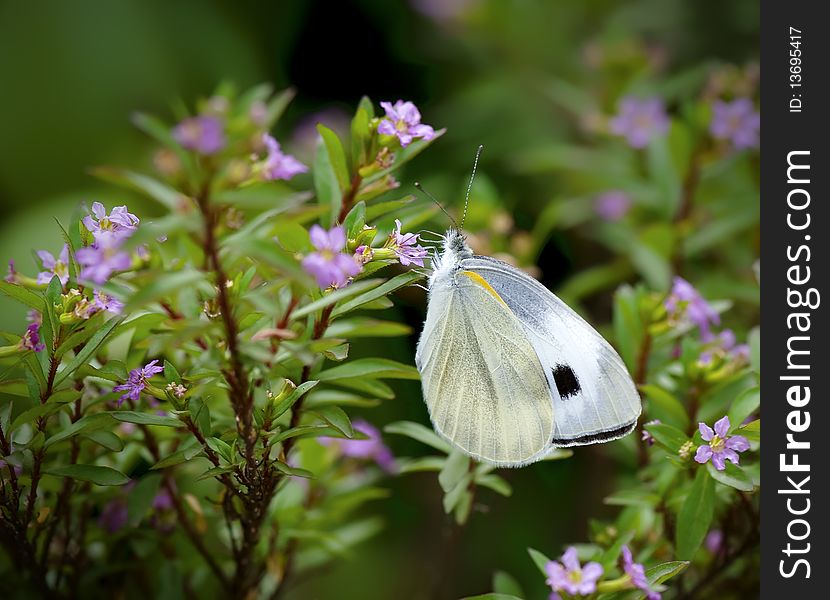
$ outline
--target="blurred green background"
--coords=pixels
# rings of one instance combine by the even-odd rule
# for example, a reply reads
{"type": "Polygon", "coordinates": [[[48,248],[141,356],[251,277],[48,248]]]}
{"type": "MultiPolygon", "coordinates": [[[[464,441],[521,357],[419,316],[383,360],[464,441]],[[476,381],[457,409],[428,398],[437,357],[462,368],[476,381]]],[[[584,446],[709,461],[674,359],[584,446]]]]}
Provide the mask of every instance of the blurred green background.
{"type": "MultiPolygon", "coordinates": [[[[553,198],[589,201],[598,190],[584,170],[579,177],[545,158],[567,143],[594,144],[599,139],[575,108],[585,96],[593,99],[598,113],[612,114],[620,93],[655,86],[677,100],[699,93],[712,73],[732,65],[740,70],[757,60],[759,8],[753,0],[727,2],[666,0],[479,1],[475,0],[219,2],[180,0],[176,2],[87,0],[83,2],[1,2],[0,16],[0,259],[16,258],[19,271],[36,273],[32,249],[59,250],[60,238],[52,217],[66,221],[80,203],[124,204],[145,219],[159,209],[95,180],[86,171],[96,164],[123,164],[152,169],[152,144],[129,124],[135,109],[170,116],[173,102],[206,96],[226,79],[242,88],[268,80],[279,89],[293,85],[299,94],[276,131],[290,151],[307,161],[309,125],[320,119],[336,129],[364,93],[376,101],[402,98],[416,101],[427,124],[448,128],[448,133],[401,176],[404,191],[417,179],[448,205],[459,206],[477,144],[486,145],[468,229],[474,233],[499,226],[493,215],[515,220],[515,229],[484,249],[513,252],[553,198]]],[[[441,494],[434,474],[412,475],[388,481],[393,496],[370,506],[386,518],[387,529],[353,555],[295,589],[295,597],[349,598],[352,584],[370,582],[362,598],[421,598],[486,592],[494,569],[505,569],[538,594],[544,585],[524,549],[531,545],[555,556],[563,543],[587,539],[589,519],[614,513],[601,500],[632,455],[630,439],[607,448],[583,448],[571,459],[508,472],[515,494],[508,500],[487,491],[480,493],[481,508],[457,540],[450,539],[450,521],[441,511],[441,494]]],[[[542,281],[554,290],[580,269],[609,260],[608,250],[578,229],[561,229],[545,237],[545,243],[527,253],[525,263],[538,262],[542,281]]],[[[365,416],[379,424],[398,419],[427,420],[418,385],[398,384],[399,397],[365,416]]],[[[425,307],[422,293],[405,293],[395,313],[419,330],[425,307]]],[[[610,289],[586,296],[580,306],[596,323],[608,320],[610,289]]],[[[409,340],[388,342],[383,354],[408,363],[413,359],[415,333],[409,340]]],[[[23,314],[0,298],[0,329],[19,330],[23,314]]],[[[749,324],[758,307],[753,292],[746,292],[742,313],[749,324]]],[[[399,439],[388,439],[395,453],[407,455],[421,450],[399,439]]],[[[745,279],[750,276],[752,252],[736,250],[745,279]]],[[[597,164],[596,180],[606,176],[597,164]]]]}

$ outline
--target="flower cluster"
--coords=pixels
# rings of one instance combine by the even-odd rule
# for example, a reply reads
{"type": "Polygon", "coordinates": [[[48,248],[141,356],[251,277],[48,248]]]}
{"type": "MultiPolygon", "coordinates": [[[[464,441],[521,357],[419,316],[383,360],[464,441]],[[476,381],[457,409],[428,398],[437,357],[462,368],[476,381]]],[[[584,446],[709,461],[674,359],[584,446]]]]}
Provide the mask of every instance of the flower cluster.
{"type": "Polygon", "coordinates": [[[283,152],[279,143],[275,138],[265,132],[262,137],[262,141],[267,151],[266,157],[258,166],[264,180],[289,180],[298,174],[308,172],[308,167],[292,156],[283,152]]]}
{"type": "Polygon", "coordinates": [[[92,204],[92,214],[84,218],[83,223],[92,236],[93,243],[77,250],[75,257],[82,268],[78,279],[100,285],[105,283],[114,272],[130,269],[132,260],[128,252],[123,249],[123,244],[137,229],[140,220],[128,211],[126,206],[115,207],[108,216],[105,208],[99,201],[92,204]]]}
{"type": "Polygon", "coordinates": [[[737,149],[757,148],[759,144],[760,114],[754,108],[752,101],[747,98],[738,98],[731,102],[716,101],[712,106],[713,113],[710,128],[710,132],[714,138],[728,141],[737,149]]]}
{"type": "Polygon", "coordinates": [[[316,224],[311,227],[309,233],[311,243],[315,250],[304,257],[302,265],[306,272],[313,276],[320,288],[339,288],[348,284],[350,280],[361,272],[364,265],[376,258],[395,258],[403,266],[413,265],[423,267],[428,253],[427,249],[419,245],[419,235],[414,233],[403,233],[400,220],[395,219],[396,227],[390,234],[383,248],[373,248],[366,243],[356,247],[353,255],[345,252],[348,245],[345,228],[337,225],[328,231],[316,224]]]}
{"type": "Polygon", "coordinates": [[[613,133],[626,138],[627,142],[631,147],[639,149],[644,148],[656,137],[665,134],[669,127],[669,120],[663,101],[658,96],[644,99],[628,96],[619,101],[618,113],[611,121],[610,126],[613,133]]]}

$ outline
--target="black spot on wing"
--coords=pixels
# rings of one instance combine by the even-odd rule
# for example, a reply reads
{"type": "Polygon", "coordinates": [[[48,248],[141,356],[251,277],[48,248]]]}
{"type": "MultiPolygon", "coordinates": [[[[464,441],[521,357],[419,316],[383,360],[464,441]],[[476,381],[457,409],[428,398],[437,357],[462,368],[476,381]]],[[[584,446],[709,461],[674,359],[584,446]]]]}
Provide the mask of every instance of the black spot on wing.
{"type": "Polygon", "coordinates": [[[554,381],[561,397],[564,400],[569,397],[573,396],[580,392],[581,388],[579,381],[571,367],[567,365],[557,364],[552,370],[554,381]]]}

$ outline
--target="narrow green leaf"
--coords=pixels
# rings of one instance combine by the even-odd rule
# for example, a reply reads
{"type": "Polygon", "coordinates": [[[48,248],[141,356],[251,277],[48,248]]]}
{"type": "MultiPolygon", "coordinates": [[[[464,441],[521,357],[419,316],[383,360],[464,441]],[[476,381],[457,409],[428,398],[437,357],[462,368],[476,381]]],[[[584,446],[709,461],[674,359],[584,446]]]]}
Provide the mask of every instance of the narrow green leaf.
{"type": "MultiPolygon", "coordinates": [[[[384,297],[391,293],[416,281],[423,279],[423,275],[414,271],[407,271],[364,293],[343,304],[336,307],[332,312],[332,317],[336,317],[347,313],[360,307],[365,307],[367,303],[384,297]]],[[[352,285],[356,285],[361,282],[357,282],[352,285]]]]}
{"type": "Polygon", "coordinates": [[[91,440],[109,450],[113,452],[121,452],[124,447],[124,443],[119,436],[111,431],[105,430],[99,430],[97,431],[92,431],[81,434],[86,438],[91,440]]]}
{"type": "Polygon", "coordinates": [[[332,164],[327,144],[319,144],[312,168],[315,194],[318,204],[322,207],[328,207],[329,211],[328,226],[334,225],[340,212],[343,190],[338,182],[338,177],[332,164]]]}
{"type": "Polygon", "coordinates": [[[709,529],[714,512],[714,503],[715,499],[714,482],[706,468],[698,468],[695,479],[678,515],[676,537],[676,553],[678,557],[691,560],[694,556],[709,529]]]}
{"type": "Polygon", "coordinates": [[[547,563],[551,562],[549,558],[539,551],[529,547],[527,549],[530,556],[534,563],[543,575],[547,576],[546,567],[547,563]]]}
{"type": "Polygon", "coordinates": [[[419,379],[419,373],[415,367],[388,359],[378,358],[363,358],[349,361],[345,364],[336,366],[321,372],[318,376],[319,381],[332,381],[347,378],[368,378],[379,379],[383,378],[406,379],[419,379]]]}
{"type": "Polygon", "coordinates": [[[109,427],[112,425],[112,419],[108,413],[95,413],[86,415],[46,440],[44,448],[48,448],[60,442],[80,434],[109,427]]]}
{"type": "Polygon", "coordinates": [[[503,496],[508,497],[512,495],[512,488],[508,482],[503,478],[494,474],[486,474],[477,477],[475,480],[478,486],[488,488],[503,496]]]}
{"type": "Polygon", "coordinates": [[[349,212],[344,220],[343,225],[347,233],[348,239],[354,239],[363,228],[366,221],[366,203],[362,201],[355,204],[349,212]]]}
{"type": "Polygon", "coordinates": [[[311,380],[303,383],[296,387],[290,395],[281,401],[278,405],[274,407],[273,413],[275,418],[278,418],[294,405],[300,398],[319,383],[317,380],[311,380]]]}
{"type": "Polygon", "coordinates": [[[162,476],[158,473],[148,473],[141,477],[136,485],[129,493],[127,499],[127,511],[129,523],[136,525],[144,518],[151,508],[162,481],[162,476]]]}
{"type": "Polygon", "coordinates": [[[354,432],[352,424],[347,414],[340,408],[336,406],[325,406],[316,408],[314,412],[327,423],[339,431],[344,435],[349,438],[353,436],[354,432]]]}
{"type": "Polygon", "coordinates": [[[448,457],[443,468],[438,477],[439,483],[445,492],[451,491],[470,471],[470,458],[462,452],[454,449],[448,457]]]}
{"type": "Polygon", "coordinates": [[[650,585],[662,584],[669,579],[674,577],[680,574],[690,565],[690,561],[671,561],[657,565],[646,570],[646,576],[650,585]]]}
{"type": "Polygon", "coordinates": [[[181,376],[178,371],[172,363],[165,359],[164,362],[164,372],[163,372],[165,379],[168,383],[176,383],[181,384],[182,380],[181,376]]]}
{"type": "Polygon", "coordinates": [[[670,425],[659,423],[657,424],[646,424],[644,427],[658,442],[666,447],[672,452],[677,452],[683,444],[690,440],[684,432],[670,425]]]}
{"type": "Polygon", "coordinates": [[[8,282],[4,280],[0,280],[0,292],[7,296],[24,304],[42,313],[44,310],[44,300],[42,296],[31,290],[19,285],[8,282]]]}
{"type": "Polygon", "coordinates": [[[150,283],[142,287],[126,301],[125,313],[148,304],[164,296],[177,292],[183,288],[192,287],[206,282],[205,273],[192,269],[182,269],[184,270],[165,273],[158,273],[154,275],[150,283]]]}
{"type": "Polygon", "coordinates": [[[125,169],[110,167],[97,167],[91,170],[92,174],[101,179],[137,191],[158,202],[170,211],[175,212],[178,208],[178,204],[184,196],[175,189],[160,181],[149,176],[125,169]]]}
{"type": "Polygon", "coordinates": [[[711,477],[718,482],[741,491],[750,492],[754,490],[754,485],[751,477],[739,466],[727,461],[723,471],[718,471],[711,463],[707,463],[707,468],[711,477]]]}
{"type": "Polygon", "coordinates": [[[109,413],[114,418],[122,422],[127,422],[135,424],[174,427],[179,427],[183,425],[177,418],[152,414],[142,413],[134,411],[113,411],[109,413]]]}
{"type": "Polygon", "coordinates": [[[323,140],[328,152],[331,166],[336,177],[341,191],[349,190],[351,183],[347,159],[341,141],[333,131],[322,124],[318,124],[317,129],[323,140]]]}
{"type": "Polygon", "coordinates": [[[452,447],[432,430],[420,424],[408,421],[398,421],[390,424],[384,427],[384,431],[388,433],[403,435],[432,447],[448,455],[452,452],[452,447]]]}
{"type": "Polygon", "coordinates": [[[115,317],[106,322],[89,340],[73,359],[61,370],[57,374],[55,379],[54,386],[56,387],[70,375],[87,362],[104,342],[109,335],[115,328],[119,324],[123,321],[123,317],[115,317]]]}
{"type": "Polygon", "coordinates": [[[291,316],[291,320],[296,320],[320,310],[325,307],[335,303],[358,295],[367,290],[378,286],[384,281],[381,279],[369,279],[355,282],[347,286],[325,294],[321,298],[310,303],[294,311],[291,316]]]}
{"type": "Polygon", "coordinates": [[[689,425],[689,418],[685,408],[678,398],[669,392],[658,386],[653,384],[640,385],[640,390],[645,394],[650,403],[649,412],[649,416],[657,419],[664,423],[671,425],[683,431],[687,429],[689,425]]]}
{"type": "Polygon", "coordinates": [[[92,482],[97,485],[106,486],[119,486],[127,483],[131,480],[121,472],[109,467],[90,465],[77,465],[68,465],[61,467],[56,467],[43,471],[47,474],[62,477],[69,477],[73,479],[92,482]]]}
{"type": "Polygon", "coordinates": [[[757,386],[743,391],[734,401],[728,412],[732,431],[742,425],[744,421],[758,409],[760,405],[760,390],[757,386]]]}
{"type": "Polygon", "coordinates": [[[272,464],[281,472],[285,475],[310,479],[316,478],[315,477],[314,473],[305,469],[292,467],[280,461],[274,461],[272,464]]]}

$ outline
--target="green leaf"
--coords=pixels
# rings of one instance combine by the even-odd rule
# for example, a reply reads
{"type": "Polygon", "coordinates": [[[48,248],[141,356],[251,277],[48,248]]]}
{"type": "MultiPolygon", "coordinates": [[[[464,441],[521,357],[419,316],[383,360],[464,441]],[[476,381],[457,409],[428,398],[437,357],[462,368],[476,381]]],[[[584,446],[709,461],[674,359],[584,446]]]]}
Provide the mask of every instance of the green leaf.
{"type": "Polygon", "coordinates": [[[650,585],[654,585],[661,584],[670,579],[680,574],[690,565],[690,561],[671,561],[657,565],[646,570],[646,576],[650,585]]]}
{"type": "Polygon", "coordinates": [[[475,481],[478,486],[488,488],[503,496],[508,497],[512,495],[512,488],[508,482],[503,478],[494,474],[485,474],[476,477],[475,481]]]}
{"type": "Polygon", "coordinates": [[[124,442],[120,437],[111,431],[106,430],[90,431],[82,435],[84,437],[96,443],[113,452],[121,452],[124,447],[124,442]]]}
{"type": "Polygon", "coordinates": [[[363,228],[366,221],[366,203],[362,201],[355,204],[349,212],[344,220],[343,225],[347,233],[347,239],[354,239],[363,228]]]}
{"type": "Polygon", "coordinates": [[[543,575],[547,576],[546,567],[547,563],[552,562],[549,558],[542,553],[534,549],[529,547],[527,549],[530,556],[534,563],[543,575]]]}
{"type": "Polygon", "coordinates": [[[122,422],[127,422],[135,424],[172,427],[179,427],[183,425],[177,418],[152,414],[142,413],[134,411],[115,411],[108,413],[115,419],[122,422]]]}
{"type": "Polygon", "coordinates": [[[31,423],[38,419],[47,417],[59,411],[63,405],[55,403],[49,403],[47,404],[37,404],[33,407],[19,414],[12,422],[10,427],[10,431],[14,431],[24,424],[31,423]]]}
{"type": "Polygon", "coordinates": [[[378,358],[365,358],[349,361],[348,363],[336,366],[321,372],[318,376],[319,381],[332,381],[349,378],[362,378],[379,379],[386,378],[419,380],[419,373],[415,367],[388,359],[378,358]]]}
{"type": "Polygon", "coordinates": [[[296,320],[320,310],[325,307],[340,301],[360,294],[366,290],[379,286],[383,280],[381,279],[369,279],[355,282],[343,288],[338,289],[332,292],[325,293],[322,297],[294,311],[291,316],[291,320],[296,320]]]}
{"type": "Polygon", "coordinates": [[[368,317],[354,317],[347,319],[339,319],[328,327],[326,335],[335,338],[391,337],[402,336],[412,334],[412,329],[409,325],[392,321],[385,321],[368,317]]]}
{"type": "Polygon", "coordinates": [[[373,221],[389,213],[396,212],[410,204],[417,199],[414,195],[408,195],[401,199],[379,202],[368,207],[366,211],[366,221],[373,221]]]}
{"type": "Polygon", "coordinates": [[[293,99],[296,93],[295,88],[288,88],[277,94],[268,102],[265,123],[266,129],[271,129],[278,121],[285,111],[287,107],[293,99]]]}
{"type": "Polygon", "coordinates": [[[80,398],[82,394],[81,390],[77,390],[72,388],[55,391],[46,401],[50,403],[66,404],[74,401],[80,398]]]}
{"type": "Polygon", "coordinates": [[[689,425],[689,418],[685,408],[678,398],[669,392],[656,385],[650,384],[640,386],[641,392],[645,394],[650,403],[649,410],[649,416],[657,419],[664,423],[685,431],[689,425]]]}
{"type": "Polygon", "coordinates": [[[0,292],[7,296],[24,304],[42,313],[44,310],[44,300],[42,296],[22,286],[8,282],[4,280],[0,280],[0,292]]]}
{"type": "Polygon", "coordinates": [[[398,459],[396,463],[398,467],[398,472],[402,474],[416,472],[437,471],[441,471],[446,461],[446,457],[438,456],[428,456],[424,457],[411,459],[398,459]]]}
{"type": "Polygon", "coordinates": [[[313,380],[302,383],[293,390],[289,396],[284,399],[277,405],[273,409],[274,418],[278,418],[296,403],[302,396],[319,383],[317,380],[313,380]]]}
{"type": "Polygon", "coordinates": [[[334,167],[326,144],[319,144],[313,165],[313,181],[317,203],[322,207],[329,207],[328,225],[332,226],[336,222],[341,207],[343,190],[340,186],[339,179],[334,167]]]}
{"type": "Polygon", "coordinates": [[[231,447],[229,444],[218,438],[214,437],[207,437],[205,441],[207,445],[229,463],[233,463],[233,455],[231,447]]]}
{"type": "Polygon", "coordinates": [[[427,445],[448,455],[452,452],[452,447],[432,430],[420,424],[408,421],[399,421],[390,424],[384,427],[384,431],[388,433],[403,435],[427,445]]]}
{"type": "Polygon", "coordinates": [[[151,470],[158,470],[173,466],[190,460],[202,452],[203,452],[203,448],[195,439],[191,438],[192,441],[188,441],[189,446],[183,448],[173,453],[162,459],[151,467],[151,470]]]}
{"type": "Polygon", "coordinates": [[[61,370],[57,374],[54,384],[55,388],[57,386],[70,375],[87,362],[104,342],[109,335],[115,328],[119,324],[123,321],[123,317],[115,317],[106,322],[89,340],[73,359],[61,370]]]}
{"type": "Polygon", "coordinates": [[[373,174],[365,180],[368,183],[380,179],[385,175],[399,168],[414,158],[443,135],[447,129],[440,129],[435,131],[435,135],[430,140],[420,139],[416,140],[395,154],[395,160],[391,166],[378,172],[373,174]]]}
{"type": "Polygon", "coordinates": [[[213,467],[209,469],[197,477],[195,481],[200,481],[216,477],[219,477],[224,474],[231,473],[235,470],[235,466],[221,466],[217,467],[213,467]]]}
{"type": "Polygon", "coordinates": [[[313,411],[327,423],[339,431],[350,439],[354,434],[352,424],[347,414],[340,408],[336,406],[322,406],[313,411]]]}
{"type": "Polygon", "coordinates": [[[505,571],[498,570],[494,574],[492,584],[494,593],[498,594],[507,595],[510,597],[524,598],[526,596],[517,580],[505,571]]]}
{"type": "Polygon", "coordinates": [[[190,416],[193,422],[202,433],[206,436],[210,436],[213,432],[209,405],[200,397],[196,396],[191,398],[188,407],[190,412],[190,416]]]}
{"type": "Polygon", "coordinates": [[[311,479],[315,478],[314,473],[305,469],[292,467],[280,461],[274,461],[272,464],[281,472],[286,475],[291,476],[311,479]]]}
{"type": "Polygon", "coordinates": [[[760,419],[757,419],[736,430],[735,433],[745,436],[750,441],[760,442],[760,427],[761,423],[760,419]]]}
{"type": "Polygon", "coordinates": [[[351,155],[352,163],[355,169],[365,166],[369,162],[368,148],[371,132],[369,123],[370,119],[369,114],[364,107],[359,106],[352,120],[350,129],[351,141],[351,155]]]}
{"type": "Polygon", "coordinates": [[[162,297],[177,292],[182,289],[207,282],[203,272],[188,268],[180,271],[154,274],[149,283],[142,287],[129,298],[124,309],[126,313],[142,307],[162,297]]]}
{"type": "Polygon", "coordinates": [[[131,480],[121,472],[109,467],[90,465],[84,465],[76,464],[46,469],[44,473],[61,477],[69,477],[73,479],[92,482],[97,485],[106,486],[119,486],[127,483],[131,480]]]}
{"type": "Polygon", "coordinates": [[[714,514],[714,505],[715,497],[714,482],[706,468],[697,468],[696,477],[678,515],[676,535],[676,555],[681,558],[691,560],[694,556],[708,531],[714,514]]]}
{"type": "Polygon", "coordinates": [[[718,471],[711,462],[706,465],[710,475],[713,479],[723,484],[741,491],[750,492],[754,490],[754,485],[752,479],[741,467],[730,462],[726,461],[725,469],[722,471],[718,471]]]}
{"type": "Polygon", "coordinates": [[[275,444],[291,438],[326,437],[344,438],[343,434],[338,430],[332,427],[326,426],[300,426],[294,428],[288,429],[284,431],[272,438],[271,442],[275,444]]]}
{"type": "Polygon", "coordinates": [[[163,372],[165,380],[170,383],[182,384],[182,378],[178,371],[172,363],[165,359],[164,362],[164,372],[163,372]]]}
{"type": "Polygon", "coordinates": [[[277,239],[278,244],[285,250],[292,253],[305,253],[312,249],[308,230],[298,223],[290,221],[283,221],[274,225],[273,230],[273,234],[277,239]]]}
{"type": "Polygon", "coordinates": [[[45,441],[44,448],[48,448],[60,442],[80,434],[112,426],[112,419],[108,413],[93,413],[85,416],[60,431],[45,441]]]}
{"type": "Polygon", "coordinates": [[[386,296],[391,293],[416,281],[423,279],[423,275],[414,271],[408,271],[394,277],[381,285],[343,304],[336,307],[332,312],[332,317],[336,317],[356,309],[372,301],[386,296]]]}
{"type": "Polygon", "coordinates": [[[644,427],[657,441],[669,449],[671,452],[676,453],[682,445],[686,443],[689,439],[684,432],[670,425],[661,423],[659,424],[646,424],[644,427]]]}
{"type": "Polygon", "coordinates": [[[162,182],[146,175],[125,169],[110,167],[97,167],[91,170],[92,174],[101,179],[139,192],[158,202],[171,212],[176,212],[183,195],[173,188],[162,182]]]}
{"type": "Polygon", "coordinates": [[[346,156],[341,141],[333,131],[322,124],[318,124],[317,129],[322,138],[327,150],[332,169],[337,179],[339,186],[342,191],[348,190],[351,185],[351,180],[346,156]]]}
{"type": "Polygon", "coordinates": [[[454,449],[448,457],[438,477],[439,483],[445,492],[450,492],[470,471],[470,458],[465,454],[459,450],[454,449]]]}
{"type": "Polygon", "coordinates": [[[647,508],[654,508],[660,503],[660,497],[656,494],[644,489],[631,489],[629,490],[621,490],[605,498],[605,504],[616,506],[635,506],[647,508]]]}
{"type": "Polygon", "coordinates": [[[734,401],[728,412],[731,428],[733,430],[741,426],[744,420],[754,413],[760,407],[760,389],[757,387],[753,387],[742,392],[734,401]]]}
{"type": "Polygon", "coordinates": [[[501,593],[497,593],[493,592],[474,596],[468,596],[463,598],[462,600],[522,600],[522,598],[514,595],[501,593]]]}

